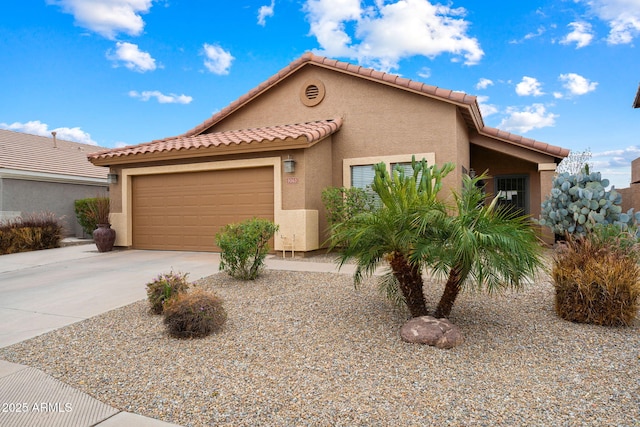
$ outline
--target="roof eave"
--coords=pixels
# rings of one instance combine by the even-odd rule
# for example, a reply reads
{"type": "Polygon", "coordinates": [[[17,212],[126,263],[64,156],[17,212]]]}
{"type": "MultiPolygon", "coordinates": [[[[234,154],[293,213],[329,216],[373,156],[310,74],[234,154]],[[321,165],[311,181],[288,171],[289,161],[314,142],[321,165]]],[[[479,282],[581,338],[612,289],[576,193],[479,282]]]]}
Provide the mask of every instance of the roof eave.
{"type": "Polygon", "coordinates": [[[46,182],[67,183],[73,184],[96,185],[107,185],[107,180],[106,176],[102,178],[86,176],[73,175],[69,175],[36,171],[21,170],[6,168],[0,168],[0,178],[11,179],[46,182]]]}
{"type": "Polygon", "coordinates": [[[216,157],[230,155],[274,151],[292,150],[308,148],[325,139],[332,135],[328,133],[325,137],[309,142],[306,136],[301,136],[295,139],[288,138],[284,140],[270,141],[255,141],[248,143],[233,144],[222,146],[217,146],[149,152],[99,158],[99,157],[89,159],[95,166],[106,166],[130,164],[154,161],[167,161],[190,158],[216,157]]]}

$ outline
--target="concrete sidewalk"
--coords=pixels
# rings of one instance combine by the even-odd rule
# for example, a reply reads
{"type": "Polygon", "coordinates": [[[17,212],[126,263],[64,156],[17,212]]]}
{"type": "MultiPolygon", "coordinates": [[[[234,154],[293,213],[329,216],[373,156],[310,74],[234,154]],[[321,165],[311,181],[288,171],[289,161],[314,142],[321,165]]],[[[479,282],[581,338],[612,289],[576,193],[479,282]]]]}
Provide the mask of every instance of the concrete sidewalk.
{"type": "MultiPolygon", "coordinates": [[[[188,279],[192,281],[218,273],[219,253],[128,250],[118,250],[100,254],[92,243],[53,249],[0,256],[0,347],[5,347],[134,302],[146,298],[145,284],[157,275],[171,270],[189,273],[188,279]]],[[[34,426],[111,427],[126,426],[165,427],[174,425],[122,411],[103,403],[33,368],[0,360],[0,425],[20,427],[34,426]]],[[[338,272],[335,263],[312,262],[287,260],[271,255],[266,259],[267,269],[297,271],[338,272]]],[[[354,266],[344,266],[341,273],[352,274],[354,266]]]]}

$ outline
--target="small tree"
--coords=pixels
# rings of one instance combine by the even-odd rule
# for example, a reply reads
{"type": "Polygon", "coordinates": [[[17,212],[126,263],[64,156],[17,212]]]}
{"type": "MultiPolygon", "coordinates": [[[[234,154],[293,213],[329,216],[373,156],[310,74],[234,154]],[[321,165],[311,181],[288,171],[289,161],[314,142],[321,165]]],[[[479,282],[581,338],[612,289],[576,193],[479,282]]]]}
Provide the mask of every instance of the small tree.
{"type": "Polygon", "coordinates": [[[486,195],[477,184],[487,177],[484,175],[473,178],[464,175],[461,193],[454,192],[455,211],[444,220],[438,223],[438,227],[423,237],[414,256],[424,258],[435,258],[435,262],[431,263],[433,270],[447,277],[445,288],[436,309],[434,316],[438,318],[449,316],[456,298],[464,286],[472,286],[492,292],[509,287],[518,289],[534,276],[541,266],[541,245],[528,218],[505,206],[499,206],[497,196],[490,204],[483,203],[486,195]]]}
{"type": "Polygon", "coordinates": [[[335,224],[332,228],[333,238],[333,247],[341,247],[340,266],[354,258],[356,262],[354,282],[357,287],[365,276],[371,276],[381,264],[388,262],[394,279],[386,282],[399,288],[403,300],[413,317],[428,315],[423,290],[423,267],[429,263],[430,259],[426,258],[411,260],[412,255],[424,229],[446,215],[444,207],[437,199],[437,195],[441,188],[443,178],[455,168],[450,162],[439,168],[434,165],[427,166],[426,160],[417,162],[414,157],[412,161],[413,175],[408,175],[401,169],[394,169],[390,175],[386,164],[382,163],[375,165],[375,176],[372,189],[380,197],[380,206],[376,209],[359,213],[343,222],[335,224]]]}
{"type": "Polygon", "coordinates": [[[600,172],[590,172],[588,164],[578,174],[572,175],[566,172],[561,173],[554,178],[551,193],[542,204],[542,209],[539,224],[550,228],[556,236],[563,238],[566,234],[575,235],[584,235],[598,224],[616,224],[624,229],[640,218],[638,214],[634,215],[632,209],[623,214],[621,205],[622,197],[613,187],[606,191],[610,181],[602,178],[600,172]]]}
{"type": "Polygon", "coordinates": [[[264,260],[269,250],[268,242],[272,238],[279,227],[268,219],[254,218],[240,223],[226,225],[215,237],[216,244],[221,250],[220,270],[225,270],[230,276],[246,280],[254,280],[264,267],[264,260]]]}
{"type": "Polygon", "coordinates": [[[556,169],[556,173],[568,173],[571,175],[575,175],[581,172],[583,168],[587,167],[592,168],[593,165],[589,162],[591,160],[592,156],[591,150],[588,148],[583,151],[571,151],[568,156],[563,159],[558,165],[556,169]]]}

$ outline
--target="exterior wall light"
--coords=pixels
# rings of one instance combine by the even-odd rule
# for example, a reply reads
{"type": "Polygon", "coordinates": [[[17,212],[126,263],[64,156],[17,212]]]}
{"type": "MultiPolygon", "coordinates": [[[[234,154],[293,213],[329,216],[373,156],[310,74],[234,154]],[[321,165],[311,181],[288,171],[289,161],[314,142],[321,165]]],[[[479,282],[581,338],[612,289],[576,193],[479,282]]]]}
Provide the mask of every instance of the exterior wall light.
{"type": "Polygon", "coordinates": [[[107,176],[107,183],[110,184],[117,184],[118,180],[118,175],[115,173],[109,173],[107,176]]]}
{"type": "Polygon", "coordinates": [[[287,173],[295,173],[295,165],[296,161],[289,156],[287,159],[283,160],[284,166],[284,172],[287,173]]]}

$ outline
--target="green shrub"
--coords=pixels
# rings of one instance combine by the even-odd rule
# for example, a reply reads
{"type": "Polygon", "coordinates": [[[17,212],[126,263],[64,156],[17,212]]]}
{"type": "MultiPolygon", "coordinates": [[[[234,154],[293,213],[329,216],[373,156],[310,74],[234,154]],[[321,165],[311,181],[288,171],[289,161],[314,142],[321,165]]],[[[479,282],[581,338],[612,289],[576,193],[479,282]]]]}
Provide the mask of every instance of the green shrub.
{"type": "Polygon", "coordinates": [[[227,315],[222,304],[222,300],[213,294],[200,289],[197,289],[191,292],[182,293],[167,303],[164,310],[164,322],[170,335],[179,338],[192,338],[203,337],[220,330],[226,321],[227,315]]]}
{"type": "Polygon", "coordinates": [[[355,215],[364,211],[372,210],[375,206],[375,197],[372,192],[368,192],[360,188],[354,187],[349,188],[343,187],[327,187],[322,192],[321,196],[323,204],[327,212],[327,220],[330,226],[346,221],[355,215]]]}
{"type": "Polygon", "coordinates": [[[81,199],[75,200],[74,207],[77,220],[83,229],[85,234],[91,236],[94,230],[98,228],[98,224],[105,223],[109,223],[109,197],[98,197],[81,199]]]}
{"type": "Polygon", "coordinates": [[[565,243],[559,246],[554,257],[552,275],[556,292],[555,307],[557,314],[563,319],[575,322],[609,326],[622,326],[631,324],[637,315],[640,292],[640,269],[638,251],[638,242],[635,236],[635,230],[622,231],[619,227],[611,226],[599,227],[584,236],[569,237],[565,243]]]}
{"type": "Polygon", "coordinates": [[[268,243],[278,229],[277,225],[266,219],[255,218],[239,223],[226,225],[215,235],[215,243],[221,250],[220,270],[226,271],[230,276],[244,280],[253,280],[259,275],[264,266],[264,260],[269,250],[268,243]]]}
{"type": "Polygon", "coordinates": [[[180,294],[186,292],[189,287],[187,280],[186,280],[188,273],[176,273],[172,272],[158,275],[157,277],[146,285],[148,300],[150,304],[150,311],[155,314],[162,314],[166,303],[172,298],[176,297],[180,294]]]}
{"type": "Polygon", "coordinates": [[[60,246],[60,242],[62,238],[63,227],[59,220],[53,213],[47,212],[40,213],[26,214],[20,217],[14,218],[0,223],[0,254],[5,254],[55,248],[60,246]]]}

